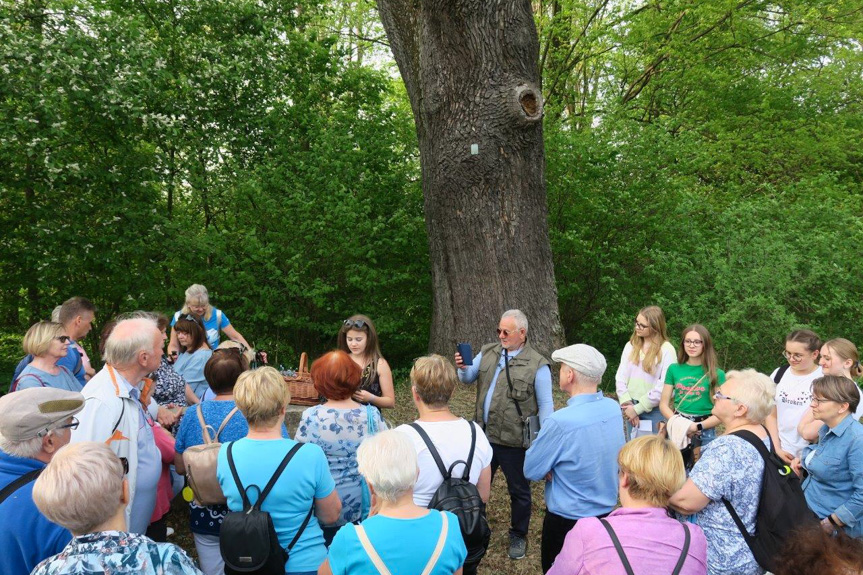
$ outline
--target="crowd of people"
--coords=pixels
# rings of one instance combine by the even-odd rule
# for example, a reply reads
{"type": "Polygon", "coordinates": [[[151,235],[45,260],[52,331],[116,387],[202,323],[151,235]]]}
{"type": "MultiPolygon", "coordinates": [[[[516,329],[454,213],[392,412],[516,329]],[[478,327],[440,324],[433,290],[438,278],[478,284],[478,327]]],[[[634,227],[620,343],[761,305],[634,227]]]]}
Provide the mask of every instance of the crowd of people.
{"type": "Polygon", "coordinates": [[[354,314],[338,328],[337,348],[313,361],[310,375],[321,402],[304,410],[292,438],[284,422],[292,394],[281,373],[266,365],[252,369],[256,354],[222,311],[212,306],[206,288],[193,284],[175,316],[137,311],[104,323],[99,352],[105,366],[96,372],[79,341],[90,331],[97,310],[87,299],[75,296],[58,308],[56,318],[33,325],[23,339],[24,356],[8,394],[0,398],[0,572],[44,575],[121,572],[219,575],[236,573],[236,546],[245,544],[235,514],[268,513],[276,561],[287,574],[396,573],[475,574],[488,547],[489,531],[484,515],[496,472],[504,473],[510,504],[508,558],[517,561],[528,554],[532,480],[545,482],[540,555],[542,571],[556,575],[598,573],[762,574],[766,567],[751,547],[764,500],[763,479],[772,464],[764,454],[772,450],[791,478],[798,476],[812,522],[787,536],[788,550],[771,563],[773,573],[801,573],[814,564],[832,565],[836,574],[863,570],[863,434],[859,352],[849,340],[838,338],[822,343],[814,331],[796,330],[785,338],[786,364],[768,376],[751,369],[721,370],[709,329],[697,323],[683,328],[677,350],[669,339],[664,314],[656,305],[639,310],[615,376],[616,399],[599,390],[608,364],[602,353],[587,344],[569,345],[546,357],[528,341],[528,318],[519,310],[506,310],[499,320],[496,340],[475,353],[461,345],[452,360],[434,354],[416,359],[409,376],[416,421],[390,429],[384,414],[396,402],[392,372],[382,355],[375,326],[369,317],[354,314]],[[186,501],[197,561],[168,541],[167,512],[180,493],[186,501]],[[476,387],[473,421],[455,415],[448,404],[460,382],[476,387]],[[565,407],[554,410],[553,387],[558,366],[557,384],[567,398],[565,407]]]}

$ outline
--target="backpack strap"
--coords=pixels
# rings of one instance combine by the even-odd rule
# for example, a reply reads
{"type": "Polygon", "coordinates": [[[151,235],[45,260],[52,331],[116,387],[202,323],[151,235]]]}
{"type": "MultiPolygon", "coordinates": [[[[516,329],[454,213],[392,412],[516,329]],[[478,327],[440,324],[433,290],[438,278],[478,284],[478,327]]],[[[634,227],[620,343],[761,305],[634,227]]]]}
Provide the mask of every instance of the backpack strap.
{"type": "Polygon", "coordinates": [[[452,466],[449,471],[448,471],[432,441],[423,428],[417,422],[413,422],[409,424],[419,435],[426,445],[436,464],[445,481],[451,477],[451,472],[452,466]]]}
{"type": "MultiPolygon", "coordinates": [[[[772,443],[769,451],[760,438],[752,432],[747,430],[738,430],[730,434],[738,437],[744,440],[751,445],[757,450],[764,461],[766,474],[766,467],[769,463],[770,454],[775,452],[772,443]]],[[[722,501],[734,522],[748,544],[754,539],[754,535],[749,534],[749,533],[740,517],[735,510],[729,500],[723,497],[722,501]]],[[[781,377],[778,373],[776,377],[781,377]]],[[[787,466],[789,471],[790,473],[790,467],[787,466]]]]}
{"type": "Polygon", "coordinates": [[[691,535],[688,526],[686,522],[681,522],[684,529],[684,542],[680,557],[676,565],[672,575],[679,575],[681,572],[685,561],[688,555],[691,539],[691,535]]]}
{"type": "MultiPolygon", "coordinates": [[[[380,575],[392,575],[386,566],[381,558],[372,545],[362,525],[358,524],[355,528],[359,541],[371,560],[380,575]]],[[[444,514],[440,513],[442,524],[441,530],[435,547],[421,575],[430,575],[437,563],[444,547],[448,533],[448,520],[444,514]]]]}
{"type": "Polygon", "coordinates": [[[297,442],[289,451],[286,455],[261,493],[255,505],[255,506],[259,511],[263,502],[273,488],[278,479],[290,461],[296,453],[304,444],[297,442]]]}
{"type": "Polygon", "coordinates": [[[219,441],[219,436],[233,416],[237,413],[238,407],[235,406],[227,415],[220,425],[216,432],[215,441],[219,441]]]}
{"type": "MultiPolygon", "coordinates": [[[[468,421],[469,426],[471,431],[471,445],[468,456],[463,475],[462,479],[469,482],[470,471],[472,463],[474,457],[476,442],[476,430],[472,422],[468,421]]],[[[451,473],[452,468],[451,466],[450,473],[451,473]]]]}
{"type": "Polygon", "coordinates": [[[779,384],[782,378],[791,365],[785,364],[778,369],[773,379],[775,384],[779,384]]]}
{"type": "Polygon", "coordinates": [[[202,412],[202,404],[198,404],[197,414],[202,431],[202,435],[204,442],[208,445],[214,442],[218,442],[221,433],[234,414],[239,410],[235,406],[226,416],[216,431],[215,429],[215,437],[211,438],[208,430],[208,426],[205,421],[202,412]]]}
{"type": "MultiPolygon", "coordinates": [[[[627,558],[620,542],[616,534],[609,523],[604,519],[599,519],[599,520],[608,533],[620,558],[627,575],[634,575],[634,572],[627,558]]],[[[687,541],[688,539],[688,530],[687,532],[687,541]]]]}
{"type": "Polygon", "coordinates": [[[21,476],[10,483],[0,491],[0,504],[4,501],[16,491],[36,479],[42,472],[44,468],[33,470],[21,476]]]}

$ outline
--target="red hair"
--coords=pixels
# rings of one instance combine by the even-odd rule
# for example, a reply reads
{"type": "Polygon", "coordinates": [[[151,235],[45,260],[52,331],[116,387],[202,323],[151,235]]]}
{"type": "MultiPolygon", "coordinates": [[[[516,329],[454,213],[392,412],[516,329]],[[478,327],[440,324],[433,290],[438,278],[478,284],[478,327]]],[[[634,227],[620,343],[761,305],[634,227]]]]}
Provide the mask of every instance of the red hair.
{"type": "Polygon", "coordinates": [[[348,354],[340,350],[335,350],[325,354],[313,362],[311,369],[311,375],[314,386],[318,393],[329,400],[342,400],[350,398],[360,387],[362,371],[358,365],[352,360],[348,354]]]}

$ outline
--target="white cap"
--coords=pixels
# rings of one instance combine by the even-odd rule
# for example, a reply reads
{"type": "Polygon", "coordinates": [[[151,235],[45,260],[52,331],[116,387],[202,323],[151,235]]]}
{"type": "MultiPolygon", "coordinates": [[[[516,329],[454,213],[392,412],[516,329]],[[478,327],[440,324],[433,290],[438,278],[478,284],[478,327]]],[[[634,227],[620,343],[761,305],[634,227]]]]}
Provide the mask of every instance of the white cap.
{"type": "Polygon", "coordinates": [[[607,363],[604,357],[598,350],[591,346],[584,344],[576,344],[554,351],[551,356],[553,361],[564,363],[571,368],[587,377],[594,379],[601,379],[607,367],[607,363]]]}

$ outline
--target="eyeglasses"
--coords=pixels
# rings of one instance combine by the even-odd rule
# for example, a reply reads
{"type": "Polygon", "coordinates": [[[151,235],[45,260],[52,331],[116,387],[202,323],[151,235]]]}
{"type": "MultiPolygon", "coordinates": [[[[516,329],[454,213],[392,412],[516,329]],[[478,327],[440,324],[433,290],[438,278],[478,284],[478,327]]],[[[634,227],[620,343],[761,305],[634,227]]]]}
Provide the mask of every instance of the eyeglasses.
{"type": "Polygon", "coordinates": [[[366,322],[362,320],[355,320],[347,319],[342,324],[346,327],[356,329],[361,329],[366,326],[366,322]]]}
{"type": "Polygon", "coordinates": [[[787,359],[794,361],[800,361],[805,358],[807,354],[795,353],[791,353],[786,350],[781,354],[787,359]]]}
{"type": "Polygon", "coordinates": [[[123,474],[124,476],[128,475],[129,471],[129,463],[127,458],[125,457],[119,457],[123,470],[123,474]]]}
{"type": "Polygon", "coordinates": [[[714,395],[714,399],[724,399],[733,401],[738,402],[735,398],[728,396],[725,395],[719,391],[716,391],[714,395]]]}
{"type": "Polygon", "coordinates": [[[514,330],[509,330],[498,328],[496,330],[498,336],[502,335],[505,337],[509,337],[510,335],[519,331],[518,329],[514,330]]]}
{"type": "Polygon", "coordinates": [[[214,353],[218,352],[235,353],[238,355],[242,355],[249,349],[241,343],[237,342],[239,345],[239,347],[232,346],[228,347],[221,347],[214,350],[214,353]]]}
{"type": "Polygon", "coordinates": [[[70,341],[72,339],[67,335],[62,335],[54,338],[62,343],[66,343],[70,341]]]}
{"type": "Polygon", "coordinates": [[[810,401],[810,405],[817,406],[818,406],[823,403],[828,402],[834,402],[835,400],[823,398],[818,398],[813,396],[810,401]]]}
{"type": "Polygon", "coordinates": [[[636,320],[635,323],[635,327],[639,329],[647,329],[651,326],[643,324],[642,324],[636,320]]]}
{"type": "Polygon", "coordinates": [[[76,430],[79,426],[79,420],[76,419],[78,418],[72,417],[72,419],[71,423],[59,426],[55,429],[67,429],[76,430]]]}
{"type": "Polygon", "coordinates": [[[201,320],[197,317],[190,314],[186,314],[183,318],[183,319],[197,323],[201,320]]]}
{"type": "Polygon", "coordinates": [[[687,339],[685,340],[684,341],[684,345],[689,346],[695,346],[702,345],[704,341],[700,340],[693,340],[687,339]]]}

